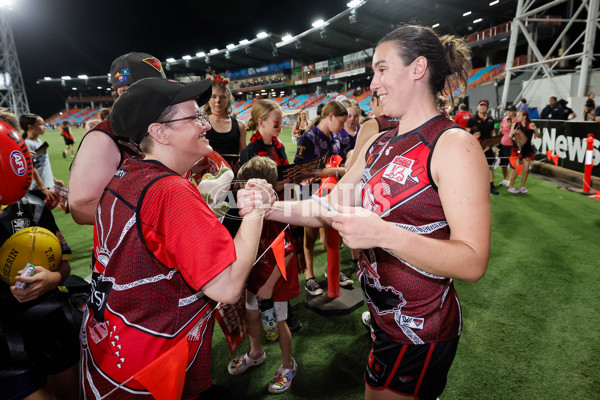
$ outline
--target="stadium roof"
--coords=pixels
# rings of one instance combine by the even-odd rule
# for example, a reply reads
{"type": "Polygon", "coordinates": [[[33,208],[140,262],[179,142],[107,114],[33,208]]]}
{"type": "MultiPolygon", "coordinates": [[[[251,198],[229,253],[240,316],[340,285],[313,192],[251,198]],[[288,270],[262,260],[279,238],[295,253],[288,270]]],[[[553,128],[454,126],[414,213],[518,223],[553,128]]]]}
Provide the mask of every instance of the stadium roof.
{"type": "Polygon", "coordinates": [[[284,40],[285,33],[267,33],[264,37],[206,54],[195,55],[186,60],[182,59],[167,62],[167,70],[177,75],[201,74],[209,68],[220,72],[282,62],[293,58],[301,64],[308,64],[341,56],[376,46],[379,40],[401,23],[417,23],[429,26],[440,25],[436,26],[436,32],[456,34],[462,36],[511,20],[515,14],[517,0],[483,1],[446,0],[442,1],[422,0],[354,0],[354,5],[318,26],[284,40]]]}
{"type": "MultiPolygon", "coordinates": [[[[288,61],[292,59],[303,65],[338,57],[376,46],[379,40],[401,23],[417,23],[434,27],[438,33],[450,33],[462,36],[511,20],[514,16],[517,0],[476,0],[469,2],[462,0],[352,0],[347,9],[318,26],[291,37],[285,38],[285,33],[266,33],[255,39],[221,49],[216,49],[206,54],[191,54],[183,59],[163,61],[168,76],[202,75],[210,68],[218,73],[288,61]]],[[[106,76],[70,78],[66,80],[61,78],[41,79],[37,83],[60,82],[63,88],[77,90],[87,87],[87,92],[108,80],[106,76]]]]}

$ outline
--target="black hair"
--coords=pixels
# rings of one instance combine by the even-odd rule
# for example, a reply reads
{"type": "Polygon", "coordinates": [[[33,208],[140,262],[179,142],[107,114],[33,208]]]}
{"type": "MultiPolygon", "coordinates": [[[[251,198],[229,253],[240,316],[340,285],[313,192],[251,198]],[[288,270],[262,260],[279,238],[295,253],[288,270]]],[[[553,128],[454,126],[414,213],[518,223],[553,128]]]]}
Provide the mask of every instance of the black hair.
{"type": "Polygon", "coordinates": [[[27,134],[28,126],[30,125],[34,125],[36,122],[39,115],[31,113],[25,113],[27,114],[22,114],[19,118],[19,124],[23,130],[23,132],[22,136],[25,140],[27,138],[27,134]]]}

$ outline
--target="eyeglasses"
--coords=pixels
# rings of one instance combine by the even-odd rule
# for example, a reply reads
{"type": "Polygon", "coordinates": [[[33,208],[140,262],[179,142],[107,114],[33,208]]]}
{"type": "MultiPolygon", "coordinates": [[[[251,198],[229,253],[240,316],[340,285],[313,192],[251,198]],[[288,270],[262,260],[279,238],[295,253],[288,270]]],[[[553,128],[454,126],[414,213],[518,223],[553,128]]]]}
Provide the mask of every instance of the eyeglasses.
{"type": "Polygon", "coordinates": [[[185,120],[195,120],[199,122],[203,125],[207,123],[208,123],[206,119],[203,115],[199,113],[194,115],[177,119],[170,120],[164,121],[159,121],[156,123],[168,123],[180,121],[185,120]]]}

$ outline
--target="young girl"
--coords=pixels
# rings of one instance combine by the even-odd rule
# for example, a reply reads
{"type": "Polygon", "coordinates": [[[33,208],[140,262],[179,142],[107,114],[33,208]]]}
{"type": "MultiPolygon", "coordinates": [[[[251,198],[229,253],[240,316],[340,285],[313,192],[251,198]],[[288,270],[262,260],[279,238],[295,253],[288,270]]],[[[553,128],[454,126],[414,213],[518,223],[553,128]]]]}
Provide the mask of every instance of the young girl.
{"type": "MultiPolygon", "coordinates": [[[[337,134],[343,129],[348,116],[348,110],[339,101],[332,101],[324,105],[320,113],[299,141],[294,162],[299,163],[311,161],[318,158],[329,157],[340,153],[340,143],[337,134]]],[[[325,292],[316,281],[313,270],[314,246],[320,230],[312,227],[305,227],[305,243],[304,248],[306,263],[305,277],[306,279],[305,288],[308,294],[315,296],[325,292]]],[[[346,170],[342,167],[336,168],[324,168],[320,174],[321,178],[334,175],[342,176],[346,170]]],[[[348,286],[354,283],[340,270],[340,286],[348,286]]],[[[303,193],[303,196],[309,196],[313,193],[303,193]]]]}
{"type": "MultiPolygon", "coordinates": [[[[292,356],[292,336],[286,321],[288,314],[288,301],[299,295],[298,273],[296,259],[293,255],[291,229],[283,224],[272,221],[265,221],[257,254],[262,256],[253,268],[247,281],[246,300],[246,318],[251,348],[249,352],[231,361],[228,366],[228,370],[231,375],[243,374],[249,367],[261,365],[267,357],[261,343],[261,324],[258,304],[260,300],[273,299],[279,334],[279,340],[282,356],[282,363],[267,387],[270,393],[280,393],[289,389],[293,378],[297,374],[298,366],[292,356]],[[283,279],[272,251],[265,252],[281,231],[285,231],[285,252],[286,274],[287,280],[283,279]]],[[[259,178],[267,180],[274,187],[277,181],[277,166],[275,161],[266,157],[258,156],[243,164],[238,173],[238,179],[243,180],[254,178],[259,178]]],[[[268,112],[265,120],[259,118],[259,125],[264,126],[271,126],[276,120],[281,121],[281,111],[275,103],[275,108],[268,112]],[[273,121],[269,116],[274,116],[273,121]]],[[[268,107],[272,104],[261,104],[259,108],[268,107]]],[[[280,122],[274,131],[281,131],[280,122]]],[[[260,100],[260,102],[274,103],[268,100],[260,100]]],[[[265,138],[268,134],[269,129],[265,129],[265,138]]],[[[252,116],[257,106],[253,105],[252,116]]]]}
{"type": "Polygon", "coordinates": [[[251,136],[249,145],[241,152],[240,163],[243,164],[255,156],[265,156],[275,161],[276,165],[280,165],[289,164],[284,145],[279,141],[278,137],[281,132],[283,124],[283,114],[281,109],[274,101],[263,99],[257,102],[252,106],[251,117],[247,125],[247,130],[256,132],[251,136]]]}
{"type": "Polygon", "coordinates": [[[56,185],[65,186],[62,181],[54,178],[50,163],[50,159],[47,153],[42,141],[39,137],[44,134],[46,128],[44,121],[39,115],[33,114],[22,114],[19,119],[19,124],[24,131],[23,136],[29,150],[32,154],[32,159],[34,166],[34,180],[30,188],[30,193],[44,200],[48,199],[53,200],[58,199],[58,194],[52,189],[56,185]]]}
{"type": "Polygon", "coordinates": [[[521,144],[519,145],[520,140],[516,140],[517,144],[517,148],[513,148],[516,153],[517,158],[516,165],[523,165],[521,180],[521,185],[519,189],[514,188],[514,185],[517,175],[516,169],[512,169],[510,178],[510,182],[508,192],[515,194],[520,193],[528,193],[528,191],[525,187],[531,162],[533,160],[535,153],[531,143],[533,136],[539,137],[541,136],[536,126],[529,118],[528,112],[524,111],[518,111],[509,136],[514,139],[517,134],[521,137],[521,144]],[[523,144],[522,139],[526,139],[523,144]]]}

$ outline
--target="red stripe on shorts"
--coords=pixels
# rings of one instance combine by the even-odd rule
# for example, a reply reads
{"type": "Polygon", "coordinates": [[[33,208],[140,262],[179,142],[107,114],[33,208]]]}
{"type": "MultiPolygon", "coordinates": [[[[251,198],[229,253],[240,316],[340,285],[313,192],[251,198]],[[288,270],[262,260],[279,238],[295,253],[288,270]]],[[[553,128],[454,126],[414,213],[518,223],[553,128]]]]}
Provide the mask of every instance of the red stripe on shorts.
{"type": "Polygon", "coordinates": [[[422,371],[415,389],[415,394],[419,393],[420,386],[428,367],[431,358],[435,347],[435,343],[432,343],[428,352],[422,371]]]}
{"type": "Polygon", "coordinates": [[[393,378],[400,363],[408,347],[408,345],[403,345],[402,349],[393,367],[392,372],[391,370],[389,376],[384,385],[383,388],[387,388],[393,378]]]}

